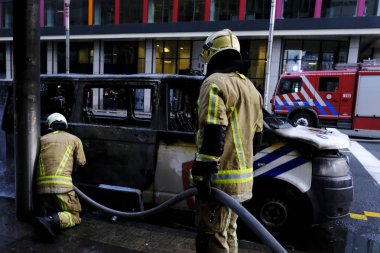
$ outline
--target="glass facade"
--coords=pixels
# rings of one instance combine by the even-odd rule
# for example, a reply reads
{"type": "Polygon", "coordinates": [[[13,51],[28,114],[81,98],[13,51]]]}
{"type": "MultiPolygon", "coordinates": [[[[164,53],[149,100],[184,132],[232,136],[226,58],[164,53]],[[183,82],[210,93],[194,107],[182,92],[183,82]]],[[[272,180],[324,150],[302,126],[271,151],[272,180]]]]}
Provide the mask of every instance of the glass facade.
{"type": "Polygon", "coordinates": [[[315,1],[316,0],[285,0],[283,4],[283,17],[286,18],[310,18],[314,17],[315,1]]]}
{"type": "Polygon", "coordinates": [[[70,24],[75,25],[87,25],[88,23],[88,0],[73,0],[75,1],[70,1],[70,24]]]}
{"type": "Polygon", "coordinates": [[[115,4],[114,0],[93,0],[94,7],[93,8],[93,15],[94,25],[114,24],[115,12],[114,7],[115,9],[115,4]]]}
{"type": "Polygon", "coordinates": [[[182,22],[183,21],[203,21],[204,19],[205,5],[205,0],[180,0],[182,1],[178,1],[178,21],[182,22]]]}
{"type": "Polygon", "coordinates": [[[5,78],[6,76],[6,48],[5,43],[0,43],[0,78],[5,78]]]}
{"type": "Polygon", "coordinates": [[[271,4],[271,0],[247,0],[246,3],[246,11],[245,16],[246,20],[261,19],[269,19],[270,17],[271,4]]]}
{"type": "Polygon", "coordinates": [[[127,23],[142,23],[143,3],[143,1],[139,0],[120,0],[120,11],[119,22],[120,24],[127,23]]]}
{"type": "Polygon", "coordinates": [[[191,64],[190,65],[191,57],[191,41],[156,41],[156,64],[155,73],[170,73],[172,74],[177,73],[185,74],[190,72],[191,64]]]}
{"type": "Polygon", "coordinates": [[[64,22],[64,0],[45,0],[44,5],[44,11],[45,9],[44,18],[44,26],[46,27],[63,26],[64,22]]]}
{"type": "Polygon", "coordinates": [[[379,4],[379,0],[366,0],[365,3],[365,10],[364,15],[367,16],[378,16],[380,15],[379,4]]]}
{"type": "Polygon", "coordinates": [[[151,23],[164,23],[171,22],[172,20],[173,1],[171,0],[149,0],[149,15],[148,22],[151,23]]]}
{"type": "Polygon", "coordinates": [[[0,1],[0,28],[11,28],[13,25],[13,1],[9,0],[4,0],[6,1],[0,1]]]}
{"type": "Polygon", "coordinates": [[[125,74],[142,73],[144,72],[145,58],[145,43],[143,42],[112,41],[106,41],[104,44],[104,74],[125,74]]]}
{"type": "MultiPolygon", "coordinates": [[[[94,55],[93,42],[70,42],[70,73],[76,73],[93,74],[93,57],[94,55]]],[[[66,46],[64,42],[59,42],[57,46],[58,52],[57,58],[58,62],[58,73],[66,73],[66,53],[65,55],[66,46]]]]}
{"type": "Polygon", "coordinates": [[[249,61],[249,66],[247,76],[254,84],[257,89],[262,93],[264,92],[265,69],[267,53],[267,40],[240,40],[241,48],[241,52],[243,59],[249,61]]]}
{"type": "Polygon", "coordinates": [[[239,5],[239,1],[237,0],[211,0],[211,21],[228,20],[238,20],[239,5]]]}
{"type": "Polygon", "coordinates": [[[323,0],[322,3],[321,17],[331,18],[338,17],[352,17],[356,16],[357,2],[359,1],[355,0],[323,0]]]}
{"type": "Polygon", "coordinates": [[[340,41],[304,40],[284,40],[284,46],[283,57],[282,72],[290,72],[314,70],[326,70],[333,69],[336,63],[342,63],[347,62],[348,54],[348,40],[340,41]]]}

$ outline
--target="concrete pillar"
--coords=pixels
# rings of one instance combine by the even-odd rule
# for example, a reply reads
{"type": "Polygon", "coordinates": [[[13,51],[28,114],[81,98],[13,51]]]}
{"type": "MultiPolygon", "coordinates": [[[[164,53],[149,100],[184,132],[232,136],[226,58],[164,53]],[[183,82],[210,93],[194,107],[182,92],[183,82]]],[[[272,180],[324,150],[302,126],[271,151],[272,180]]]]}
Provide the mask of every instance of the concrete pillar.
{"type": "Polygon", "coordinates": [[[146,40],[145,57],[145,73],[155,73],[155,49],[154,42],[152,39],[148,39],[146,40]]]}
{"type": "Polygon", "coordinates": [[[355,36],[350,38],[350,43],[349,47],[348,58],[347,63],[357,63],[359,54],[360,38],[359,36],[355,36]]]}
{"type": "Polygon", "coordinates": [[[5,46],[6,58],[6,79],[12,79],[14,74],[13,71],[13,61],[12,46],[11,42],[6,42],[5,46]]]}
{"type": "Polygon", "coordinates": [[[204,65],[201,60],[199,56],[203,45],[204,41],[193,41],[192,44],[192,54],[191,58],[192,60],[191,65],[191,69],[194,70],[199,71],[202,73],[204,68],[203,65],[204,65]]]}
{"type": "Polygon", "coordinates": [[[54,73],[54,53],[53,42],[51,41],[47,41],[47,74],[51,74],[54,73]]]}
{"type": "Polygon", "coordinates": [[[101,61],[102,57],[101,56],[102,51],[101,48],[101,41],[97,40],[95,41],[94,42],[93,62],[93,74],[103,74],[104,72],[104,67],[102,68],[104,62],[101,61]]]}
{"type": "Polygon", "coordinates": [[[281,58],[281,45],[282,41],[281,38],[275,38],[273,39],[272,50],[272,59],[270,73],[270,81],[268,89],[268,103],[263,107],[265,108],[269,111],[271,111],[271,108],[270,101],[274,93],[279,77],[281,73],[281,68],[280,70],[281,64],[280,60],[281,58]]]}

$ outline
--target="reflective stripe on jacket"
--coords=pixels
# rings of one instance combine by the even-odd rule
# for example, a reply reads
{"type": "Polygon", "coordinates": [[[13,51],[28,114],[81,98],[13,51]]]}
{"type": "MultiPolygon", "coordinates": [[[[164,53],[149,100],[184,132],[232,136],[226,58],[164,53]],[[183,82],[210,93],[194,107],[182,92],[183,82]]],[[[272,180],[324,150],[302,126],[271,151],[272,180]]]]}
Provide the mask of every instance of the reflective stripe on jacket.
{"type": "Polygon", "coordinates": [[[220,165],[218,173],[212,175],[211,181],[214,186],[226,192],[240,202],[250,199],[252,196],[253,172],[253,144],[254,132],[262,132],[262,97],[250,80],[243,75],[238,73],[214,73],[207,78],[202,84],[200,94],[198,101],[198,109],[199,129],[197,135],[197,146],[198,150],[202,146],[204,125],[209,124],[223,125],[227,127],[224,147],[224,151],[221,157],[210,156],[198,153],[196,155],[196,160],[201,161],[219,161],[220,165]]]}
{"type": "Polygon", "coordinates": [[[39,163],[36,180],[37,190],[37,194],[50,193],[64,193],[73,190],[73,186],[71,174],[73,169],[74,163],[81,166],[85,165],[86,161],[85,155],[83,149],[81,140],[77,137],[69,133],[62,131],[56,131],[42,136],[40,141],[41,147],[39,158],[39,163]]]}

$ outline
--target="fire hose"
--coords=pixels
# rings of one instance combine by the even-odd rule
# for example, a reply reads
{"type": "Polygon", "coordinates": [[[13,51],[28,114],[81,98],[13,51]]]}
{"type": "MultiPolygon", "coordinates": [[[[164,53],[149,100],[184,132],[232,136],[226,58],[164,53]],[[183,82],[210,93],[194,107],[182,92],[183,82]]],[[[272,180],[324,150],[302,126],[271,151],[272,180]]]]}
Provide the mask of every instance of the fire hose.
{"type": "MultiPolygon", "coordinates": [[[[222,191],[215,188],[211,188],[213,196],[215,197],[215,199],[224,204],[233,210],[244,222],[260,239],[260,240],[274,252],[277,253],[283,253],[287,252],[282,246],[270,233],[252,214],[239,203],[230,196],[222,191]]],[[[121,217],[134,219],[135,218],[140,218],[149,216],[165,210],[171,206],[190,197],[194,196],[198,194],[198,190],[194,188],[189,189],[177,195],[163,203],[151,209],[138,212],[124,212],[112,209],[105,206],[95,201],[86,195],[76,187],[74,185],[74,189],[80,197],[82,197],[85,201],[98,209],[107,213],[113,215],[121,217]]]]}

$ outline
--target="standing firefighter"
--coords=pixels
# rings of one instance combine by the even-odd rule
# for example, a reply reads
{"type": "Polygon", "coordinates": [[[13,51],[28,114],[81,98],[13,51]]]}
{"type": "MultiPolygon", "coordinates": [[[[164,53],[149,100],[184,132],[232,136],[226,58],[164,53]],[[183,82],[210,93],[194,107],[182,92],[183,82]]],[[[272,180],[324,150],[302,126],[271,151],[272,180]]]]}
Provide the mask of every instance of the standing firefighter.
{"type": "Polygon", "coordinates": [[[65,117],[61,114],[57,113],[53,113],[47,119],[47,126],[51,132],[41,137],[40,143],[41,147],[39,158],[39,164],[36,181],[37,197],[40,206],[39,207],[46,216],[36,217],[37,227],[46,240],[54,240],[58,232],[62,229],[73,227],[81,222],[79,214],[81,210],[81,206],[78,198],[74,190],[71,175],[75,164],[81,166],[85,165],[86,160],[81,141],[78,137],[66,132],[68,127],[65,117]]]}
{"type": "Polygon", "coordinates": [[[230,30],[224,29],[213,34],[207,38],[200,55],[207,67],[207,73],[201,87],[198,103],[198,117],[199,121],[197,137],[197,153],[191,173],[199,194],[197,200],[197,213],[198,233],[196,239],[196,246],[197,252],[238,252],[236,229],[238,216],[228,207],[210,198],[210,185],[224,191],[240,203],[249,200],[252,196],[253,174],[253,141],[255,133],[262,131],[262,98],[251,81],[241,73],[246,71],[246,67],[241,57],[239,40],[230,30]]]}

